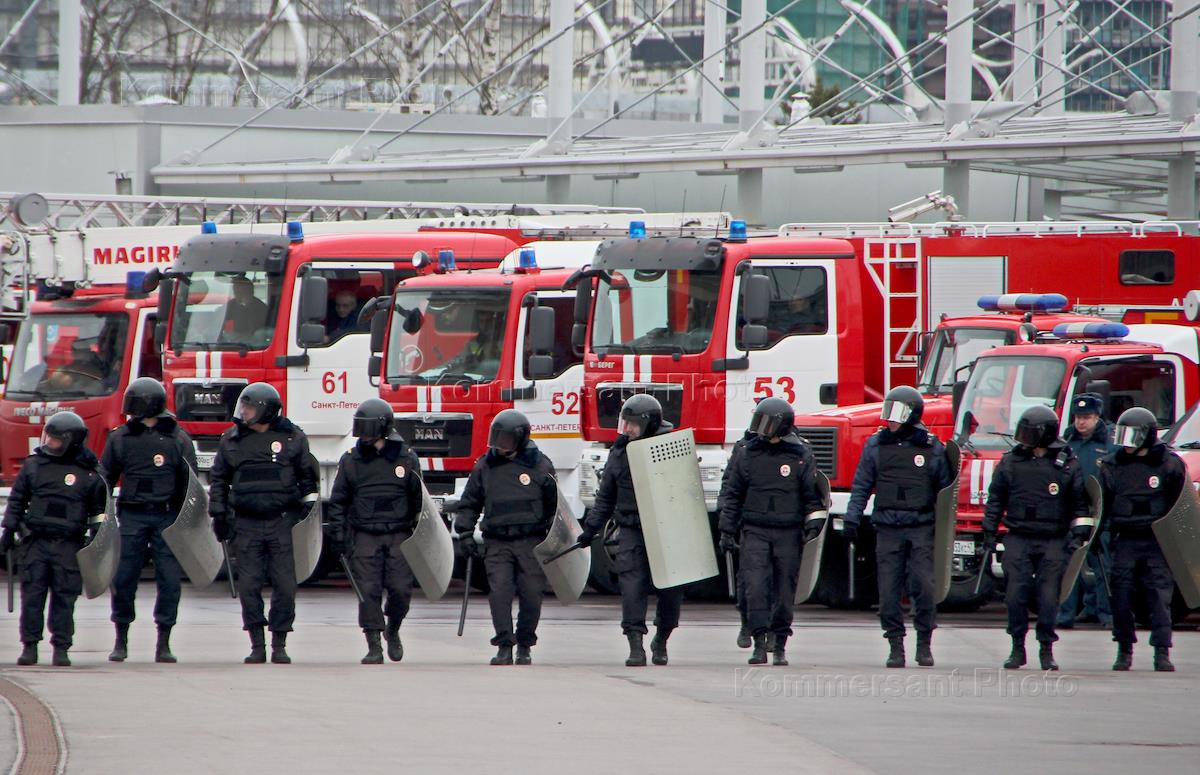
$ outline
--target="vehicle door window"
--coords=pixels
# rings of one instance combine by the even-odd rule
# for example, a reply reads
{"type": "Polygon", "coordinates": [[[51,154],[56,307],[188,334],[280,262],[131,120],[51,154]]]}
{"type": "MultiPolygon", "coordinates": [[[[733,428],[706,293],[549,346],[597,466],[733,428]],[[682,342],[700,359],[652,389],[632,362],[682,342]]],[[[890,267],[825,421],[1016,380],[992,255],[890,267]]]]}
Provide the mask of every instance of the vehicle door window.
{"type": "MultiPolygon", "coordinates": [[[[789,336],[823,334],[828,332],[827,276],[824,268],[811,266],[801,267],[768,267],[755,267],[755,273],[768,277],[771,282],[768,318],[765,322],[768,332],[767,343],[760,349],[768,349],[789,336]]],[[[742,300],[739,293],[738,308],[738,332],[744,323],[742,312],[742,300]]]]}
{"type": "Polygon", "coordinates": [[[377,268],[365,269],[313,269],[311,273],[327,279],[329,292],[326,314],[321,322],[325,328],[324,344],[309,347],[327,347],[346,336],[370,333],[370,324],[368,320],[359,320],[359,313],[366,303],[377,296],[391,293],[399,279],[397,270],[390,268],[384,269],[377,268]]]}
{"type": "MultiPolygon", "coordinates": [[[[539,305],[555,309],[555,323],[554,346],[551,354],[554,361],[553,377],[557,377],[572,366],[582,362],[582,356],[576,355],[571,344],[571,331],[574,320],[573,315],[574,297],[547,298],[542,296],[539,300],[539,305]]],[[[529,359],[533,354],[529,319],[527,315],[523,342],[524,372],[527,376],[529,372],[529,359]]]]}
{"type": "Polygon", "coordinates": [[[1176,377],[1174,364],[1165,361],[1143,360],[1115,360],[1086,362],[1090,375],[1085,390],[1101,395],[1104,404],[1103,418],[1113,424],[1124,411],[1135,406],[1145,407],[1155,415],[1159,427],[1168,427],[1175,421],[1176,395],[1176,377]]]}
{"type": "Polygon", "coordinates": [[[1163,285],[1172,284],[1175,279],[1175,257],[1173,251],[1165,250],[1128,250],[1121,253],[1119,259],[1119,270],[1120,282],[1124,285],[1163,285]]]}

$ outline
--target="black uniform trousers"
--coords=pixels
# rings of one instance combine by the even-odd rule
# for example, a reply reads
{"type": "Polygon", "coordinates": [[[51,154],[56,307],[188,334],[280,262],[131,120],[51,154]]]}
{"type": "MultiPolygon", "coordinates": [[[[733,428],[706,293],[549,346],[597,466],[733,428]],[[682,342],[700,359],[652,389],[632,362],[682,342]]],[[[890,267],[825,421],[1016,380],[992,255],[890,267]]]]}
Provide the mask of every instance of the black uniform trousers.
{"type": "Polygon", "coordinates": [[[1034,596],[1037,612],[1036,637],[1039,643],[1050,644],[1059,640],[1055,630],[1059,606],[1059,595],[1063,577],[1069,558],[1066,551],[1067,536],[1032,536],[1009,532],[1003,540],[1004,550],[1001,561],[1006,581],[1005,601],[1008,615],[1007,633],[1015,639],[1024,639],[1029,629],[1029,600],[1034,596]]]}
{"type": "Polygon", "coordinates": [[[935,619],[933,550],[935,529],[933,524],[914,526],[893,526],[876,524],[876,553],[879,594],[879,615],[885,638],[905,637],[905,626],[901,599],[907,592],[913,604],[913,625],[918,633],[930,633],[935,627],[935,619]]]}
{"type": "Polygon", "coordinates": [[[73,643],[74,623],[73,616],[76,600],[82,592],[82,579],[75,553],[82,547],[82,541],[75,539],[32,538],[26,540],[15,553],[20,567],[21,595],[20,638],[23,643],[34,643],[42,641],[46,598],[50,594],[49,625],[52,646],[69,649],[73,643]]]}
{"type": "Polygon", "coordinates": [[[1150,642],[1151,646],[1171,648],[1172,642],[1171,601],[1174,589],[1173,577],[1156,539],[1148,530],[1144,535],[1116,535],[1111,542],[1113,558],[1111,582],[1112,588],[1113,640],[1123,644],[1137,643],[1133,605],[1136,587],[1143,590],[1149,617],[1151,631],[1150,642]]]}
{"type": "Polygon", "coordinates": [[[684,590],[683,585],[659,590],[653,584],[643,533],[640,528],[623,526],[618,530],[616,561],[615,565],[618,575],[618,585],[622,599],[622,630],[627,634],[633,632],[647,633],[646,617],[650,592],[657,591],[655,626],[670,631],[678,626],[684,590]]]}
{"type": "Polygon", "coordinates": [[[511,539],[487,538],[484,545],[484,564],[489,586],[489,605],[496,636],[490,641],[494,645],[534,646],[537,641],[536,629],[539,621],[547,579],[540,563],[533,550],[543,539],[535,536],[511,539]],[[519,602],[515,634],[513,629],[512,606],[515,597],[519,602]]]}
{"type": "Polygon", "coordinates": [[[793,607],[800,565],[803,532],[801,527],[768,527],[743,525],[741,541],[741,574],[744,580],[748,624],[753,634],[773,633],[777,636],[786,637],[792,635],[793,607]]]}
{"type": "Polygon", "coordinates": [[[385,630],[385,625],[393,629],[398,629],[409,610],[414,586],[414,574],[400,551],[400,545],[412,535],[410,530],[383,534],[375,534],[353,531],[348,560],[363,600],[359,604],[358,624],[365,632],[385,630]],[[383,602],[386,590],[386,610],[383,602]]]}
{"type": "Polygon", "coordinates": [[[155,624],[162,629],[175,626],[181,591],[182,568],[162,537],[162,530],[174,523],[177,515],[173,512],[139,509],[121,508],[119,512],[121,551],[118,567],[114,580],[111,607],[111,622],[127,625],[135,620],[135,599],[139,580],[148,552],[152,553],[157,591],[154,615],[155,624]]]}
{"type": "Polygon", "coordinates": [[[296,579],[291,529],[294,521],[287,515],[262,519],[239,516],[235,521],[235,531],[232,543],[236,560],[237,588],[242,610],[243,627],[246,631],[266,626],[273,632],[288,632],[292,630],[295,616],[296,579]],[[269,618],[264,616],[263,587],[269,582],[272,588],[269,618]]]}

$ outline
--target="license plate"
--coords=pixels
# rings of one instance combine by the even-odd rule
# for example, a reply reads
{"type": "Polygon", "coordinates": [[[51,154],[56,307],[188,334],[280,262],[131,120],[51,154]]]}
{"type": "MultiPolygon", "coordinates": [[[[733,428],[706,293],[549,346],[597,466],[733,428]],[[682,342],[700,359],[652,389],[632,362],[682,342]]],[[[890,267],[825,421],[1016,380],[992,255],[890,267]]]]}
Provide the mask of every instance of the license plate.
{"type": "Polygon", "coordinates": [[[197,466],[199,470],[209,470],[213,465],[216,453],[196,452],[197,466]]]}
{"type": "Polygon", "coordinates": [[[975,553],[975,542],[972,540],[955,540],[953,543],[953,551],[954,555],[973,556],[975,553]]]}

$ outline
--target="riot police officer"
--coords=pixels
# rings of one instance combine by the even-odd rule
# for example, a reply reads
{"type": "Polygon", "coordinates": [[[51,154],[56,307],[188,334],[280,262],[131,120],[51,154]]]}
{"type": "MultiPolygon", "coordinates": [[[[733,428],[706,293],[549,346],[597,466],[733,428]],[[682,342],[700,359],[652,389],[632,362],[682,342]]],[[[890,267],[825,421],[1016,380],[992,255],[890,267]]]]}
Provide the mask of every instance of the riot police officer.
{"type": "MultiPolygon", "coordinates": [[[[735,605],[739,614],[739,629],[736,639],[736,643],[739,648],[749,649],[753,646],[752,632],[749,621],[745,588],[744,575],[739,561],[738,567],[735,573],[735,605]]],[[[748,443],[757,438],[758,435],[747,430],[739,440],[735,442],[731,450],[727,464],[722,474],[722,480],[718,498],[718,514],[725,512],[725,503],[729,480],[731,473],[736,467],[735,461],[743,454],[748,443]]],[[[769,642],[772,636],[768,636],[769,642]]]]}
{"type": "Polygon", "coordinates": [[[673,431],[672,425],[663,420],[661,404],[653,396],[638,394],[627,399],[621,409],[617,436],[602,472],[594,506],[586,518],[578,543],[586,547],[596,538],[611,517],[618,525],[616,566],[622,602],[622,629],[627,638],[630,652],[625,664],[632,667],[646,665],[643,637],[648,631],[645,621],[649,595],[653,589],[657,594],[655,623],[656,633],[650,645],[653,664],[664,665],[668,663],[667,640],[678,625],[683,593],[683,586],[654,590],[627,454],[627,446],[639,440],[673,431]]]}
{"type": "Polygon", "coordinates": [[[182,568],[162,537],[162,531],[174,522],[186,493],[190,474],[196,464],[193,441],[166,410],[166,392],[162,384],[153,378],[144,377],[133,380],[125,392],[123,410],[129,421],[109,433],[101,459],[101,466],[109,487],[121,484],[118,505],[121,539],[121,557],[113,585],[111,605],[116,634],[109,661],[122,662],[127,658],[128,630],[135,617],[135,595],[148,550],[153,553],[157,594],[154,617],[158,632],[154,661],[162,663],[177,662],[169,646],[170,633],[175,624],[181,591],[182,568]]]}
{"type": "MultiPolygon", "coordinates": [[[[1111,439],[1111,426],[1102,418],[1103,398],[1096,393],[1081,393],[1072,398],[1072,423],[1064,435],[1064,440],[1077,457],[1085,483],[1089,477],[1098,477],[1099,462],[1114,451],[1111,439]]],[[[1084,620],[1089,617],[1110,629],[1112,624],[1111,607],[1106,585],[1099,580],[1106,578],[1109,561],[1108,533],[1102,532],[1092,546],[1085,561],[1098,579],[1087,588],[1081,576],[1076,582],[1066,601],[1060,606],[1057,622],[1057,629],[1074,627],[1082,597],[1084,620]]]]}
{"type": "Polygon", "coordinates": [[[1017,446],[1003,455],[993,474],[989,488],[983,523],[985,557],[995,548],[999,523],[1007,528],[1002,562],[1006,579],[1007,631],[1012,641],[1011,652],[1003,667],[1016,670],[1026,664],[1025,640],[1029,627],[1028,605],[1036,577],[1037,622],[1036,629],[1041,669],[1058,670],[1053,654],[1060,587],[1070,554],[1086,543],[1093,526],[1080,465],[1070,447],[1058,437],[1059,417],[1047,406],[1034,406],[1022,413],[1013,436],[1017,446]]]}
{"type": "Polygon", "coordinates": [[[210,474],[210,509],[214,532],[220,541],[232,541],[244,630],[248,631],[252,647],[246,664],[266,662],[264,625],[272,631],[272,663],[287,664],[286,639],[294,624],[296,580],[291,528],[303,517],[303,510],[317,499],[319,470],[303,431],[281,415],[282,403],[275,387],[262,382],[248,385],[239,396],[233,426],[222,434],[210,474]],[[262,591],[269,578],[272,589],[270,616],[264,618],[262,591]]]}
{"type": "Polygon", "coordinates": [[[488,451],[476,461],[458,504],[455,528],[464,551],[477,555],[480,551],[473,532],[482,512],[483,560],[489,584],[489,606],[496,635],[490,642],[499,648],[491,665],[513,665],[513,645],[517,646],[516,665],[531,665],[531,649],[537,642],[537,629],[547,579],[533,548],[547,536],[558,507],[558,493],[553,464],[530,439],[531,428],[528,419],[517,410],[509,409],[497,414],[490,428],[488,451]],[[514,596],[520,600],[515,634],[513,630],[512,608],[514,596]]]}
{"type": "Polygon", "coordinates": [[[905,630],[901,599],[909,590],[914,610],[914,627],[917,632],[917,664],[932,667],[931,638],[935,626],[934,575],[933,563],[936,495],[953,481],[954,474],[947,460],[942,442],[922,425],[923,397],[911,386],[899,386],[887,392],[880,415],[887,425],[867,440],[855,474],[842,534],[847,541],[855,541],[868,498],[875,492],[874,510],[871,519],[876,531],[876,555],[879,590],[879,617],[890,648],[886,666],[896,668],[905,666],[904,638],[905,630]]]}
{"type": "Polygon", "coordinates": [[[766,664],[769,632],[774,635],[773,664],[786,665],[786,642],[790,635],[802,543],[818,535],[828,515],[817,481],[817,470],[809,448],[793,431],[794,411],[785,400],[771,397],[757,403],[748,429],[755,437],[746,442],[741,453],[731,458],[721,494],[722,508],[719,523],[722,550],[741,552],[740,574],[745,587],[746,606],[754,649],[748,664],[766,664]]]}
{"type": "Polygon", "coordinates": [[[1158,440],[1155,414],[1144,408],[1134,407],[1120,414],[1115,431],[1116,452],[1101,462],[1099,479],[1103,493],[1104,513],[1102,523],[1112,535],[1113,566],[1112,571],[1113,640],[1119,644],[1113,670],[1124,671],[1131,669],[1134,644],[1136,640],[1133,606],[1135,586],[1144,589],[1151,627],[1150,643],[1154,650],[1154,670],[1166,672],[1175,671],[1168,654],[1173,642],[1170,606],[1174,585],[1172,574],[1151,528],[1152,524],[1171,510],[1189,481],[1186,468],[1181,458],[1158,440]]]}
{"type": "Polygon", "coordinates": [[[354,448],[342,455],[329,501],[328,514],[335,553],[346,556],[362,599],[359,603],[359,624],[365,634],[368,650],[362,664],[383,664],[381,633],[385,632],[384,591],[387,595],[386,634],[388,659],[400,662],[404,653],[398,630],[409,610],[415,577],[399,546],[411,536],[424,502],[418,458],[395,430],[392,409],[383,399],[370,398],[358,406],[353,419],[352,432],[358,440],[354,448]]]}
{"type": "Polygon", "coordinates": [[[49,620],[54,666],[71,666],[68,652],[73,643],[75,602],[82,591],[82,579],[76,553],[106,517],[107,492],[96,456],[84,446],[89,431],[77,413],[57,412],[46,421],[39,447],[25,460],[11,490],[0,536],[0,553],[13,549],[20,535],[21,612],[19,633],[24,647],[16,664],[31,665],[38,663],[37,643],[43,638],[45,599],[50,595],[49,620]]]}

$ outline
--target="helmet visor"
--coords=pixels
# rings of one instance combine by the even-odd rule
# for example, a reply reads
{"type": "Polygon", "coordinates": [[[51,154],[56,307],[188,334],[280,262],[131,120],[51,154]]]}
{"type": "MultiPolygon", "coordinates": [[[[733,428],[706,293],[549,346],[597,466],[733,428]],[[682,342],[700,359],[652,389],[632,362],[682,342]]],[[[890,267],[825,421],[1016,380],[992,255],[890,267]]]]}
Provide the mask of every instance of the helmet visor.
{"type": "Polygon", "coordinates": [[[906,423],[912,417],[913,409],[910,405],[899,401],[889,400],[884,400],[880,416],[883,421],[888,422],[906,423]]]}
{"type": "Polygon", "coordinates": [[[265,406],[263,403],[241,398],[237,405],[235,416],[246,424],[253,424],[260,423],[262,418],[265,414],[265,406]]]}
{"type": "Polygon", "coordinates": [[[352,425],[352,432],[355,437],[365,440],[375,440],[384,437],[390,424],[386,418],[372,417],[354,417],[352,425]]]}
{"type": "Polygon", "coordinates": [[[1035,447],[1044,446],[1044,436],[1046,435],[1044,426],[1027,423],[1018,423],[1013,439],[1019,444],[1029,447],[1035,447]]]}
{"type": "Polygon", "coordinates": [[[488,443],[489,447],[504,455],[512,455],[518,451],[519,439],[517,434],[513,431],[500,428],[492,428],[489,435],[489,439],[488,443]]]}
{"type": "Polygon", "coordinates": [[[645,428],[645,422],[640,418],[621,418],[618,424],[618,433],[625,435],[632,440],[640,439],[644,434],[645,428]]]}
{"type": "Polygon", "coordinates": [[[137,419],[144,419],[153,416],[157,414],[154,400],[146,396],[128,395],[124,399],[123,413],[132,418],[137,419]]]}
{"type": "Polygon", "coordinates": [[[41,438],[40,442],[44,452],[55,457],[60,456],[64,454],[69,444],[69,439],[62,436],[51,434],[48,429],[44,429],[41,438]]]}
{"type": "Polygon", "coordinates": [[[1139,448],[1143,446],[1147,440],[1149,435],[1149,430],[1143,426],[1117,425],[1115,432],[1115,441],[1118,446],[1129,448],[1139,448]]]}
{"type": "Polygon", "coordinates": [[[772,438],[780,436],[786,421],[783,417],[761,413],[755,413],[752,417],[748,429],[749,432],[756,434],[764,438],[772,438]]]}

